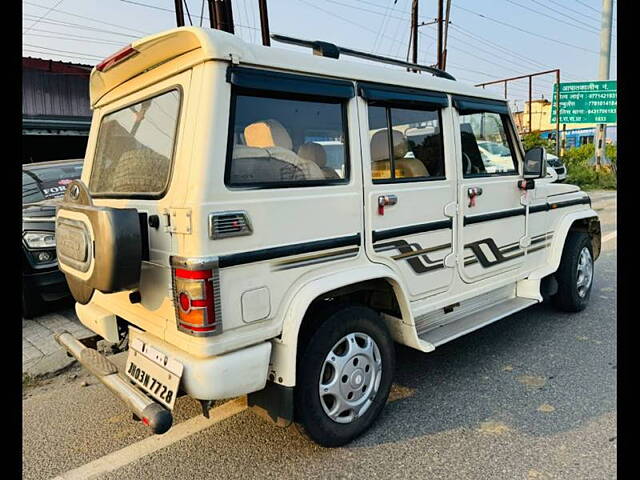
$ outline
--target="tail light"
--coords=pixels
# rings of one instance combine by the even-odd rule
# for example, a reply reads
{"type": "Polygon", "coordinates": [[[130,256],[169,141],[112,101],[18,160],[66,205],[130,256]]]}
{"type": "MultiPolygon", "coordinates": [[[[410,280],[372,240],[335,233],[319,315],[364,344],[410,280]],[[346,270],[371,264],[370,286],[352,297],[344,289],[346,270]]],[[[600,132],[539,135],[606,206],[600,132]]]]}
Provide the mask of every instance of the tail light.
{"type": "Polygon", "coordinates": [[[108,57],[97,65],[95,66],[96,70],[101,72],[105,72],[114,66],[124,61],[139,52],[134,48],[130,44],[122,49],[108,57]]]}
{"type": "Polygon", "coordinates": [[[195,270],[176,267],[173,271],[174,299],[178,329],[195,336],[206,336],[221,333],[222,327],[220,316],[219,289],[218,273],[216,268],[201,269],[195,270]]]}

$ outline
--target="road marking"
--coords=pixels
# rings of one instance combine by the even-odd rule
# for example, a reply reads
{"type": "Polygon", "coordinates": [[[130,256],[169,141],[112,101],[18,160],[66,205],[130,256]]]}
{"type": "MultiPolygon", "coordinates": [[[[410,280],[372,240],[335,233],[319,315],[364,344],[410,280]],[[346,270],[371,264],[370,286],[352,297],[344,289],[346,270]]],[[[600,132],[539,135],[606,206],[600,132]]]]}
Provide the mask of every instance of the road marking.
{"type": "Polygon", "coordinates": [[[603,237],[602,238],[601,243],[603,244],[610,240],[615,239],[617,236],[617,230],[612,232],[611,232],[603,237]]]}
{"type": "Polygon", "coordinates": [[[56,476],[53,480],[93,479],[127,465],[141,458],[190,436],[221,421],[247,409],[247,400],[245,396],[225,403],[211,410],[209,420],[202,416],[194,417],[171,428],[165,435],[154,435],[75,469],[56,476]]]}

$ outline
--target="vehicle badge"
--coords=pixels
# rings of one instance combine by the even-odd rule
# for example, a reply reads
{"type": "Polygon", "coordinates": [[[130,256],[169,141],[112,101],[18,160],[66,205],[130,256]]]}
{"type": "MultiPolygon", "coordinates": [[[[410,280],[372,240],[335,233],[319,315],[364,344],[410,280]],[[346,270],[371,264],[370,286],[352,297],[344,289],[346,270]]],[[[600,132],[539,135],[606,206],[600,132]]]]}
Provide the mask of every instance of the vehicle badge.
{"type": "Polygon", "coordinates": [[[71,187],[70,192],[70,194],[72,199],[76,200],[78,199],[80,194],[80,190],[77,184],[75,184],[71,187]]]}

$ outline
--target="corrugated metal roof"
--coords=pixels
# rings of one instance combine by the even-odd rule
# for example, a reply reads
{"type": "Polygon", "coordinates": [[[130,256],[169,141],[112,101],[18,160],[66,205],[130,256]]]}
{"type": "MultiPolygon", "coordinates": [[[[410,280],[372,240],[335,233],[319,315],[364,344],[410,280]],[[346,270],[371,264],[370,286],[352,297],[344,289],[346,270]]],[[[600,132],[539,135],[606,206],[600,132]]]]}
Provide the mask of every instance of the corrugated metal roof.
{"type": "Polygon", "coordinates": [[[89,81],[88,76],[79,74],[75,72],[62,73],[38,68],[23,68],[22,89],[22,114],[32,116],[54,116],[91,117],[91,111],[89,105],[89,81]]]}

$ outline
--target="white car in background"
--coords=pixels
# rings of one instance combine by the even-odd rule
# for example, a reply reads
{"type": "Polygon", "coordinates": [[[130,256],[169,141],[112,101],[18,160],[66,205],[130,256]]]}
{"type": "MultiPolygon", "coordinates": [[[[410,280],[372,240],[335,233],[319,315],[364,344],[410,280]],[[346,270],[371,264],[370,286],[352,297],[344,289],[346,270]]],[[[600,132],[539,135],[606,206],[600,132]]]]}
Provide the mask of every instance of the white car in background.
{"type": "Polygon", "coordinates": [[[483,160],[488,173],[493,173],[515,169],[509,148],[497,143],[483,140],[477,142],[483,160]]]}
{"type": "Polygon", "coordinates": [[[553,154],[547,152],[546,156],[547,162],[548,167],[551,167],[556,173],[558,178],[554,182],[564,182],[567,177],[567,171],[566,167],[563,163],[560,158],[553,154]]]}

